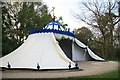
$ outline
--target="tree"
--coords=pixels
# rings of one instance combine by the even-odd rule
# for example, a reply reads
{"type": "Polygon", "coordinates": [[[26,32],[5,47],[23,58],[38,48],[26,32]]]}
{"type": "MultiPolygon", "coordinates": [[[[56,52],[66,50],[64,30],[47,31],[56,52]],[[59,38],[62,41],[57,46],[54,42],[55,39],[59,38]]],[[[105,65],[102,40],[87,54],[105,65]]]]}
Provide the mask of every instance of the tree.
{"type": "Polygon", "coordinates": [[[34,26],[36,28],[42,28],[44,24],[48,23],[51,19],[49,15],[48,17],[48,10],[46,5],[45,5],[41,2],[20,2],[22,3],[16,2],[12,4],[7,2],[4,3],[2,3],[2,22],[3,20],[2,28],[3,30],[2,35],[3,33],[2,38],[2,42],[3,40],[2,44],[3,50],[2,49],[3,56],[9,53],[15,49],[22,44],[27,37],[28,35],[28,31],[34,26]]]}
{"type": "Polygon", "coordinates": [[[88,45],[90,44],[90,41],[92,41],[93,35],[91,31],[87,28],[86,27],[83,27],[79,28],[74,31],[75,33],[75,35],[77,38],[78,39],[85,44],[88,45]]]}
{"type": "Polygon", "coordinates": [[[2,55],[2,3],[0,1],[0,58],[2,55]]]}
{"type": "Polygon", "coordinates": [[[8,10],[5,3],[2,3],[2,51],[3,55],[5,55],[11,51],[13,47],[14,49],[16,44],[15,42],[14,44],[15,39],[13,39],[15,38],[11,39],[10,34],[10,30],[13,25],[12,22],[11,18],[12,20],[12,17],[8,11],[8,10]],[[12,48],[11,46],[12,44],[12,48]]]}
{"type": "Polygon", "coordinates": [[[22,42],[23,39],[23,42],[25,37],[26,39],[28,35],[28,31],[32,28],[31,27],[35,26],[33,27],[41,29],[42,27],[43,29],[44,24],[48,23],[50,20],[51,19],[48,15],[48,13],[47,6],[42,4],[41,2],[39,3],[38,3],[34,2],[36,3],[32,2],[33,3],[29,2],[27,3],[23,3],[23,7],[18,14],[18,18],[17,18],[20,25],[20,28],[18,25],[18,30],[20,31],[19,35],[21,35],[20,38],[22,42]],[[22,35],[20,34],[23,34],[24,32],[24,35],[22,35]],[[38,8],[35,8],[36,7],[38,8]]]}
{"type": "Polygon", "coordinates": [[[96,0],[97,1],[89,2],[83,2],[82,4],[87,11],[88,12],[92,14],[90,16],[86,15],[82,15],[84,16],[82,18],[80,14],[78,14],[77,13],[76,18],[81,20],[89,25],[93,28],[97,30],[96,31],[100,33],[99,37],[98,38],[100,39],[97,39],[97,43],[98,41],[100,45],[101,43],[102,50],[102,54],[104,57],[105,58],[110,58],[108,57],[114,58],[115,56],[114,41],[115,41],[114,39],[114,35],[115,25],[119,22],[119,18],[117,17],[116,16],[115,9],[116,11],[117,2],[112,2],[108,1],[105,3],[99,1],[99,2],[96,0]]]}

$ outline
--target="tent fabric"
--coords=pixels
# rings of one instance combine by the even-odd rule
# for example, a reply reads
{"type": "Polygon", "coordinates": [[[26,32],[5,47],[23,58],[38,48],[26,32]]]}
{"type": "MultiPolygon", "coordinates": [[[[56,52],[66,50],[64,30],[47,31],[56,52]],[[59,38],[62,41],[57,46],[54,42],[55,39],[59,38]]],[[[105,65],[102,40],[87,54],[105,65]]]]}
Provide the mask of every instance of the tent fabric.
{"type": "Polygon", "coordinates": [[[55,38],[58,40],[66,39],[73,40],[74,38],[74,37],[62,34],[58,34],[54,33],[55,38]]]}
{"type": "Polygon", "coordinates": [[[2,59],[0,57],[0,67],[2,67],[2,59]]]}
{"type": "Polygon", "coordinates": [[[74,41],[72,44],[72,60],[75,61],[84,61],[93,60],[89,54],[88,54],[86,49],[79,47],[74,41]]]}
{"type": "Polygon", "coordinates": [[[7,67],[8,63],[11,65],[11,68],[22,68],[33,69],[37,69],[37,66],[39,63],[40,69],[68,69],[68,66],[70,62],[71,64],[71,68],[74,68],[75,66],[74,62],[73,62],[68,58],[67,57],[62,50],[58,44],[58,43],[55,38],[53,33],[36,33],[38,34],[33,34],[29,35],[26,41],[18,48],[14,51],[7,55],[1,58],[0,58],[2,61],[2,65],[0,65],[0,67],[7,67]]]}
{"type": "Polygon", "coordinates": [[[75,38],[74,40],[77,44],[78,45],[84,49],[86,49],[87,50],[89,55],[94,59],[96,60],[105,61],[104,59],[100,57],[95,54],[93,54],[95,53],[91,51],[89,47],[85,45],[77,39],[75,38]]]}
{"type": "Polygon", "coordinates": [[[104,61],[106,60],[100,57],[95,54],[87,47],[88,52],[91,57],[96,60],[104,61]]]}

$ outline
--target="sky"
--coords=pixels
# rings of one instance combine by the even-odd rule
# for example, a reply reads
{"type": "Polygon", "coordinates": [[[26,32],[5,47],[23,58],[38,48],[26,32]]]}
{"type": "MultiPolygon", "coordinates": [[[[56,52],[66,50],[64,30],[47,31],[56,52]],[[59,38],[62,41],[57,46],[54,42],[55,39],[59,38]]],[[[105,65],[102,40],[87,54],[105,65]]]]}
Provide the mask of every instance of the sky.
{"type": "Polygon", "coordinates": [[[44,3],[47,4],[48,8],[49,6],[49,10],[52,10],[52,7],[55,7],[55,15],[58,19],[60,16],[63,18],[63,22],[66,24],[68,24],[67,28],[71,28],[69,29],[72,30],[76,28],[78,28],[82,26],[86,26],[87,25],[74,17],[75,14],[80,11],[79,6],[80,8],[79,2],[80,4],[80,0],[43,0],[44,3]]]}
{"type": "MultiPolygon", "coordinates": [[[[81,8],[80,2],[88,2],[92,0],[41,0],[45,3],[45,5],[46,3],[49,8],[49,10],[52,10],[52,7],[55,7],[55,15],[58,19],[60,16],[63,18],[63,22],[66,24],[68,24],[67,28],[70,28],[71,32],[73,29],[76,29],[84,26],[87,27],[89,26],[83,22],[79,20],[74,17],[76,14],[77,13],[79,13],[81,15],[85,14],[85,13],[81,14],[81,12],[83,12],[81,8]]],[[[97,0],[103,2],[109,1],[107,0],[97,0]]],[[[109,0],[114,2],[115,1],[119,2],[118,1],[120,0],[109,0]]],[[[86,13],[87,14],[89,15],[89,13],[86,13]]]]}

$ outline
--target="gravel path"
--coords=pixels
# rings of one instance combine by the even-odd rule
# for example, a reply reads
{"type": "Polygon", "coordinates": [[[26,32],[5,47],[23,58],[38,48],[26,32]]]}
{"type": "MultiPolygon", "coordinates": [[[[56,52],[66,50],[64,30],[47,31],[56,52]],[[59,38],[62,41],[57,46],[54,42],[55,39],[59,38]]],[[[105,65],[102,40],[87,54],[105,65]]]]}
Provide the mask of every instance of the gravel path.
{"type": "Polygon", "coordinates": [[[10,70],[2,71],[2,77],[5,78],[61,78],[65,77],[64,78],[76,76],[85,76],[92,75],[101,74],[107,72],[114,71],[112,70],[117,70],[118,68],[118,62],[111,61],[107,62],[90,61],[84,61],[82,62],[78,62],[79,66],[80,69],[84,69],[82,71],[80,70],[64,70],[48,71],[41,71],[25,70],[10,70]]]}

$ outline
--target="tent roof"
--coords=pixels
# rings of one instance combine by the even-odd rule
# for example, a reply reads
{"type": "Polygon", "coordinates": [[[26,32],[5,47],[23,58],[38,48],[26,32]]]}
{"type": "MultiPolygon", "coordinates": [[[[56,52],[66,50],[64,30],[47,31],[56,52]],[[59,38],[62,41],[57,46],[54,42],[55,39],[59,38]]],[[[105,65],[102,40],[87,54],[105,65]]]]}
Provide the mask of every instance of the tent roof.
{"type": "Polygon", "coordinates": [[[55,33],[62,34],[70,36],[75,37],[74,33],[71,33],[69,30],[67,31],[59,24],[54,20],[52,20],[49,24],[45,25],[43,29],[34,29],[34,28],[33,26],[32,30],[29,31],[29,34],[42,33],[55,33]]]}
{"type": "Polygon", "coordinates": [[[54,20],[52,20],[49,24],[45,25],[43,29],[52,29],[64,31],[66,30],[59,24],[54,20]]]}

